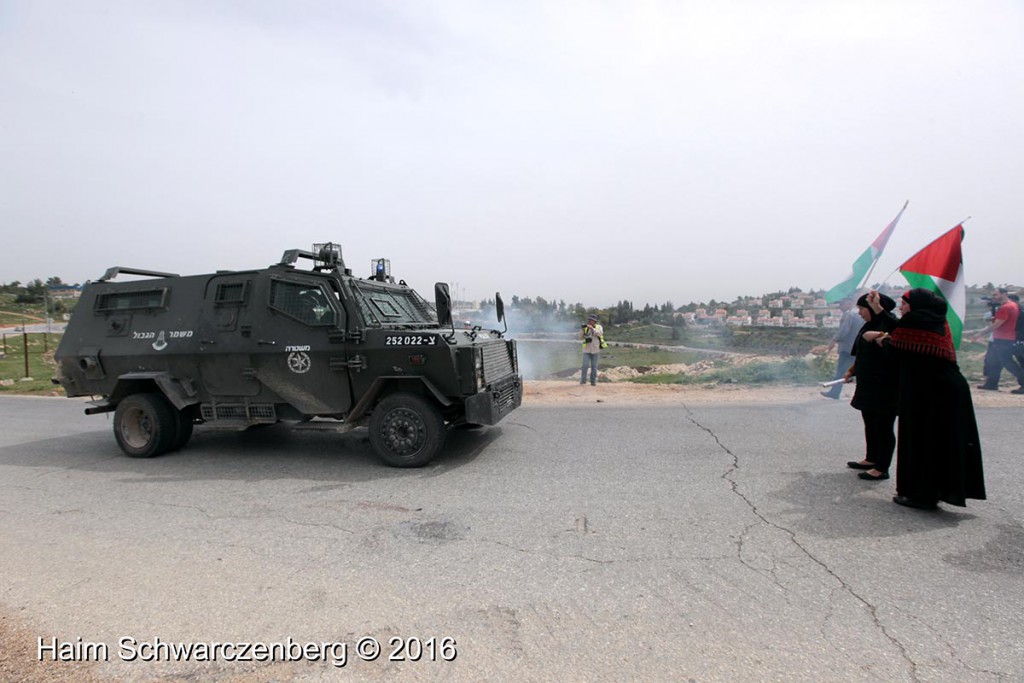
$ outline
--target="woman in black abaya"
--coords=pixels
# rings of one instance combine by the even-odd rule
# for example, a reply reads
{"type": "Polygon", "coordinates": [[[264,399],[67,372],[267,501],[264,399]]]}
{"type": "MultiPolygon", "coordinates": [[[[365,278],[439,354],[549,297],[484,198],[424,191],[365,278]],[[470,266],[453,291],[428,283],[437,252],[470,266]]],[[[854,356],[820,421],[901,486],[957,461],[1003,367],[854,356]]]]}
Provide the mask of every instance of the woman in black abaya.
{"type": "Polygon", "coordinates": [[[897,412],[897,376],[893,354],[864,338],[865,332],[892,329],[895,321],[890,312],[895,308],[896,302],[888,296],[880,295],[881,312],[877,313],[870,307],[865,293],[857,301],[858,312],[865,322],[859,332],[853,350],[854,364],[845,374],[846,381],[856,376],[855,392],[850,406],[860,411],[864,425],[865,441],[865,455],[863,460],[846,463],[853,469],[865,470],[858,475],[862,480],[875,481],[887,479],[896,443],[894,428],[897,412]]]}
{"type": "MultiPolygon", "coordinates": [[[[946,318],[947,305],[944,299],[926,289],[916,288],[902,295],[900,320],[891,324],[892,332],[867,332],[869,337],[893,350],[897,362],[899,381],[898,401],[897,494],[893,500],[897,504],[926,509],[933,509],[940,500],[952,505],[964,506],[967,498],[986,499],[979,435],[969,388],[957,365],[955,351],[946,318]]],[[[878,292],[870,292],[867,301],[877,316],[882,310],[878,292]]]]}

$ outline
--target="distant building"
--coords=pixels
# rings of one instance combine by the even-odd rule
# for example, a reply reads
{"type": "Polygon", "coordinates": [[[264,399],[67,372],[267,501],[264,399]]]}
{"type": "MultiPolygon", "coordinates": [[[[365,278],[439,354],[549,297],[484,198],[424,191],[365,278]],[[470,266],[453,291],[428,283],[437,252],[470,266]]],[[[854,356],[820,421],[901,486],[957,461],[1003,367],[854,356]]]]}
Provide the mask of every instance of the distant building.
{"type": "Polygon", "coordinates": [[[58,300],[77,300],[81,294],[81,286],[69,285],[63,285],[59,286],[46,288],[48,295],[51,299],[58,300]]]}

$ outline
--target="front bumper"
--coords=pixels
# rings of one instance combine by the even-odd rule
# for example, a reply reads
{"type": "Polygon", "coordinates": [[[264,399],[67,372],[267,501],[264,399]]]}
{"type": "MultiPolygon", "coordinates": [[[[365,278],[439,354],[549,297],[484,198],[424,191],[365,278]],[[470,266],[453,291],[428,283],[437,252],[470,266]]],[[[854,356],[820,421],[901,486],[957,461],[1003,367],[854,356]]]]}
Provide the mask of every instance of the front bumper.
{"type": "Polygon", "coordinates": [[[511,375],[489,385],[481,392],[468,397],[465,401],[465,419],[467,423],[486,425],[492,425],[496,424],[507,415],[522,404],[523,388],[523,381],[521,376],[511,375]]]}

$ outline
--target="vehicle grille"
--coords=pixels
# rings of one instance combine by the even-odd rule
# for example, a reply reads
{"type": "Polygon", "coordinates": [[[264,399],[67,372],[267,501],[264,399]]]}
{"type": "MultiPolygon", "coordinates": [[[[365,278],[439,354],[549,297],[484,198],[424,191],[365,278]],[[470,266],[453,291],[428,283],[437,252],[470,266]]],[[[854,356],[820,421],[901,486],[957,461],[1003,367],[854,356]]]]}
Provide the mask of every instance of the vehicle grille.
{"type": "Polygon", "coordinates": [[[485,381],[489,383],[507,376],[512,375],[515,371],[512,360],[513,346],[504,340],[485,343],[482,348],[485,381]]]}
{"type": "Polygon", "coordinates": [[[506,414],[518,406],[520,403],[518,399],[519,394],[518,381],[514,381],[505,384],[495,392],[495,403],[498,409],[498,413],[502,415],[506,414]]]}
{"type": "Polygon", "coordinates": [[[228,404],[215,403],[201,405],[201,416],[204,421],[230,420],[251,422],[256,423],[277,421],[275,408],[273,404],[228,404]]]}

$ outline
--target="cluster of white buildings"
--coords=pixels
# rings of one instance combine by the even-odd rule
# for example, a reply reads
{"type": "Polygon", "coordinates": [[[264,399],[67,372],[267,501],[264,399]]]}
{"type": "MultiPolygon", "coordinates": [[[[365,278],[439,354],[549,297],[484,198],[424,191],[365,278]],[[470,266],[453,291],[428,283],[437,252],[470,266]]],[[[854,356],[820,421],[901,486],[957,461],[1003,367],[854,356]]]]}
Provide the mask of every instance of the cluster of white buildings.
{"type": "Polygon", "coordinates": [[[755,297],[739,301],[731,311],[724,308],[711,309],[699,308],[692,312],[677,313],[687,324],[768,327],[811,328],[838,328],[842,312],[836,304],[830,306],[823,298],[794,295],[764,301],[755,297]],[[762,307],[767,302],[767,308],[762,307]]]}

